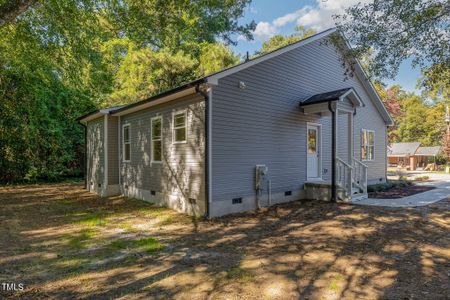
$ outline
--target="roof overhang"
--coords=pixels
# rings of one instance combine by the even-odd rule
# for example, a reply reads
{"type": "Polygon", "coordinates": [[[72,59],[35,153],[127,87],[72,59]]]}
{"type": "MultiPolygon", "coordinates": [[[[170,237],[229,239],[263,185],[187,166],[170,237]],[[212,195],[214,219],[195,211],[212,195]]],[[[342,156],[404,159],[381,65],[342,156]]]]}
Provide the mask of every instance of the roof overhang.
{"type": "Polygon", "coordinates": [[[155,97],[123,107],[123,108],[111,113],[111,115],[116,116],[120,116],[138,111],[144,109],[157,105],[164,103],[186,96],[196,93],[196,87],[194,86],[192,87],[185,87],[176,91],[172,91],[169,93],[164,95],[160,94],[155,97]]]}
{"type": "MultiPolygon", "coordinates": [[[[383,103],[375,88],[369,78],[369,77],[362,67],[358,59],[354,58],[353,60],[355,73],[370,96],[376,101],[372,101],[380,113],[387,126],[393,126],[394,122],[392,118],[383,103]]],[[[352,48],[349,42],[342,33],[341,36],[345,42],[346,48],[351,49],[352,48]]]]}
{"type": "Polygon", "coordinates": [[[361,98],[360,97],[352,87],[351,89],[344,94],[339,97],[339,101],[343,102],[345,98],[348,98],[355,108],[356,107],[364,107],[365,105],[361,98]]]}
{"type": "Polygon", "coordinates": [[[339,103],[343,103],[346,98],[350,101],[354,108],[359,107],[364,107],[365,105],[362,100],[353,88],[339,89],[341,90],[332,91],[314,95],[309,97],[303,101],[299,103],[299,106],[304,109],[304,113],[317,113],[327,111],[330,109],[327,103],[333,103],[333,112],[336,108],[339,109],[339,103]]]}
{"type": "Polygon", "coordinates": [[[109,109],[101,109],[89,113],[85,115],[78,118],[76,120],[82,123],[88,122],[95,119],[99,118],[111,113],[111,110],[109,109]]]}

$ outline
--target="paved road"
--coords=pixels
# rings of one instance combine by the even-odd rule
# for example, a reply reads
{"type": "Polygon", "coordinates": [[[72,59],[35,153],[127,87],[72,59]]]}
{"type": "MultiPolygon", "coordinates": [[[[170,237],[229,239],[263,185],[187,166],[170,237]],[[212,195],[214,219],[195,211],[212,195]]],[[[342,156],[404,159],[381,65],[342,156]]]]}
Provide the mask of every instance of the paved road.
{"type": "Polygon", "coordinates": [[[362,205],[382,206],[393,207],[409,207],[424,206],[441,200],[445,198],[450,197],[450,174],[420,173],[414,172],[416,173],[410,175],[414,177],[425,176],[429,176],[430,180],[422,183],[418,183],[418,185],[422,185],[435,186],[436,188],[432,190],[402,198],[396,199],[380,199],[370,198],[352,202],[355,204],[362,205]]]}

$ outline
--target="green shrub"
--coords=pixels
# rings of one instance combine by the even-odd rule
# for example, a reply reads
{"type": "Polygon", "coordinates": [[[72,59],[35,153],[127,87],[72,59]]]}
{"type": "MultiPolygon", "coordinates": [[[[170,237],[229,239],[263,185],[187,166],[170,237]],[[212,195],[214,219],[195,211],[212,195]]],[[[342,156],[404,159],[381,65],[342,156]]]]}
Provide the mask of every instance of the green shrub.
{"type": "Polygon", "coordinates": [[[388,182],[371,185],[368,186],[368,192],[379,192],[399,187],[403,187],[412,185],[412,182],[411,182],[407,180],[389,180],[388,182]]]}

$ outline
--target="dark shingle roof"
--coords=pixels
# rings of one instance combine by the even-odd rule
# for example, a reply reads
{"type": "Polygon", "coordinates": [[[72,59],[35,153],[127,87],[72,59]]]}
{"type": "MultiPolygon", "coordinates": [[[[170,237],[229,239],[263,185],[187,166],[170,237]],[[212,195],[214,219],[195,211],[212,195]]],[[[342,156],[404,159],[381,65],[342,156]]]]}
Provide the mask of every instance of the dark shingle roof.
{"type": "Polygon", "coordinates": [[[346,88],[342,89],[319,94],[314,95],[308,98],[300,103],[300,106],[304,106],[314,104],[339,100],[339,98],[350,90],[352,89],[350,88],[346,88]]]}

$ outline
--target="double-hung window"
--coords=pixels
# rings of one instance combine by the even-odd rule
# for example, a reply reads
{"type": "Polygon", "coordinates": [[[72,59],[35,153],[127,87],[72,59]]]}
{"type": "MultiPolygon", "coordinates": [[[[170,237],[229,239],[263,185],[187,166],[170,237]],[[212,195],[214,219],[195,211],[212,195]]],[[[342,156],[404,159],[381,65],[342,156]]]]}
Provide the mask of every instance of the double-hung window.
{"type": "Polygon", "coordinates": [[[123,161],[125,162],[129,162],[131,159],[131,144],[130,129],[130,125],[125,125],[124,124],[122,133],[123,157],[123,161]]]}
{"type": "Polygon", "coordinates": [[[361,137],[361,159],[366,161],[370,160],[374,160],[374,138],[375,138],[374,134],[375,132],[371,130],[363,129],[362,128],[361,137]]]}
{"type": "Polygon", "coordinates": [[[162,160],[162,118],[163,117],[159,116],[151,119],[151,161],[154,162],[161,162],[162,160]]]}
{"type": "Polygon", "coordinates": [[[185,143],[187,139],[187,111],[185,110],[183,111],[174,113],[172,122],[173,126],[173,133],[172,131],[173,139],[173,143],[185,143]]]}

